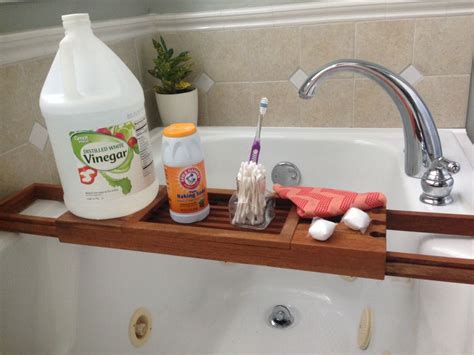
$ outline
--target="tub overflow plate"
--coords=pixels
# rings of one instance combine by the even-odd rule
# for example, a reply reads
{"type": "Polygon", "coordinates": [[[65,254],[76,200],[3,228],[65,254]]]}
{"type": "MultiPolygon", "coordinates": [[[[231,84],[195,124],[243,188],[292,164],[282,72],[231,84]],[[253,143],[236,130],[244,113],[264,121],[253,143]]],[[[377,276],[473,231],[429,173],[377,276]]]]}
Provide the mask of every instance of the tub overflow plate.
{"type": "Polygon", "coordinates": [[[301,179],[301,175],[300,171],[296,165],[290,162],[284,161],[278,163],[273,167],[271,175],[273,183],[282,185],[283,186],[290,186],[299,185],[301,179]]]}

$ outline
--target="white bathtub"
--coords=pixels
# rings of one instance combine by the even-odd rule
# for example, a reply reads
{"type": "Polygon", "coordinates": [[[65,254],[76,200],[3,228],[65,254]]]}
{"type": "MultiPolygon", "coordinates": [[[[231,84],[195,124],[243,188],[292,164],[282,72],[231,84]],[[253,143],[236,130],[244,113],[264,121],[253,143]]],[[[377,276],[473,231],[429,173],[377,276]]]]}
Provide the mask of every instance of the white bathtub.
{"type": "MultiPolygon", "coordinates": [[[[384,281],[360,279],[350,282],[338,276],[144,253],[60,244],[56,239],[25,235],[0,234],[0,354],[238,354],[243,353],[266,354],[381,354],[385,351],[395,354],[453,354],[472,353],[473,286],[387,277],[384,281]],[[154,321],[151,338],[143,347],[135,349],[128,340],[128,324],[133,311],[141,306],[150,309],[154,321]],[[357,332],[361,311],[368,306],[374,311],[373,335],[369,348],[363,352],[357,348],[357,332]],[[266,319],[271,308],[276,304],[290,305],[295,317],[295,325],[285,330],[270,328],[266,319]]],[[[261,159],[269,171],[278,161],[291,161],[301,169],[302,184],[365,191],[383,191],[388,196],[389,208],[473,214],[473,171],[454,135],[449,131],[441,131],[445,155],[462,163],[462,171],[455,177],[454,204],[447,207],[430,207],[419,202],[419,180],[408,178],[403,172],[403,141],[401,130],[375,129],[270,129],[264,128],[261,159]]],[[[232,188],[235,174],[241,161],[247,158],[254,133],[253,129],[228,127],[224,128],[204,128],[200,130],[205,152],[209,187],[232,188]]],[[[442,240],[438,237],[390,232],[388,236],[388,249],[474,258],[474,243],[466,238],[442,240]]],[[[38,203],[29,212],[53,216],[63,212],[63,206],[53,203],[38,203]]],[[[154,130],[153,139],[160,182],[164,182],[159,154],[160,131],[154,130]]]]}

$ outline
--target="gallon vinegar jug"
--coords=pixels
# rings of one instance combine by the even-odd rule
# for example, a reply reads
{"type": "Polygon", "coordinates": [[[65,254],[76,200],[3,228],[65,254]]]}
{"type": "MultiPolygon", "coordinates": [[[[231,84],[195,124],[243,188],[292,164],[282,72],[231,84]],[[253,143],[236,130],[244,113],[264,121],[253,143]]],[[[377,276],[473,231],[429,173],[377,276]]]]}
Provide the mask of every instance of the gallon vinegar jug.
{"type": "Polygon", "coordinates": [[[93,219],[106,219],[124,216],[142,209],[154,199],[158,190],[158,184],[155,175],[142,89],[138,81],[122,61],[103,43],[93,34],[88,14],[73,14],[62,16],[65,33],[44,84],[40,97],[41,111],[45,119],[57,166],[64,191],[64,201],[68,209],[76,216],[93,219]]]}

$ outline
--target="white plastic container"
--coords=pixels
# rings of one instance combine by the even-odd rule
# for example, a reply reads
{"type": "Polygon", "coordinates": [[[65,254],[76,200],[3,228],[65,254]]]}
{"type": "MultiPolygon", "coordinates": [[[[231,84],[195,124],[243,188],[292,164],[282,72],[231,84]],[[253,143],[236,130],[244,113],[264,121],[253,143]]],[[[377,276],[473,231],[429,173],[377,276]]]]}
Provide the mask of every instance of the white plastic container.
{"type": "Polygon", "coordinates": [[[179,123],[168,126],[163,130],[162,153],[162,157],[166,179],[171,218],[178,223],[193,223],[202,220],[208,216],[210,210],[206,182],[206,176],[204,162],[204,157],[199,137],[196,127],[193,123],[179,123]]]}
{"type": "Polygon", "coordinates": [[[92,33],[88,14],[74,14],[61,17],[66,34],[60,45],[43,87],[40,98],[40,107],[46,123],[61,181],[64,191],[64,200],[67,208],[74,214],[81,217],[93,219],[106,219],[124,216],[142,209],[154,199],[159,187],[155,175],[145,111],[143,91],[138,81],[122,61],[92,33]]]}

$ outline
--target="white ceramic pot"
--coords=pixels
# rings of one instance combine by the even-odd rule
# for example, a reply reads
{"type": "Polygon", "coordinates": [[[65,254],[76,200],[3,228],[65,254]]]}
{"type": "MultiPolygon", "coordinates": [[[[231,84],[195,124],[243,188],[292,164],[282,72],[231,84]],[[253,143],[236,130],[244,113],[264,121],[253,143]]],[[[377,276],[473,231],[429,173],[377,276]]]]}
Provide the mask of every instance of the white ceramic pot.
{"type": "Polygon", "coordinates": [[[174,123],[187,122],[197,125],[198,115],[198,95],[197,88],[189,92],[177,94],[161,94],[155,93],[159,112],[164,127],[174,123]]]}

